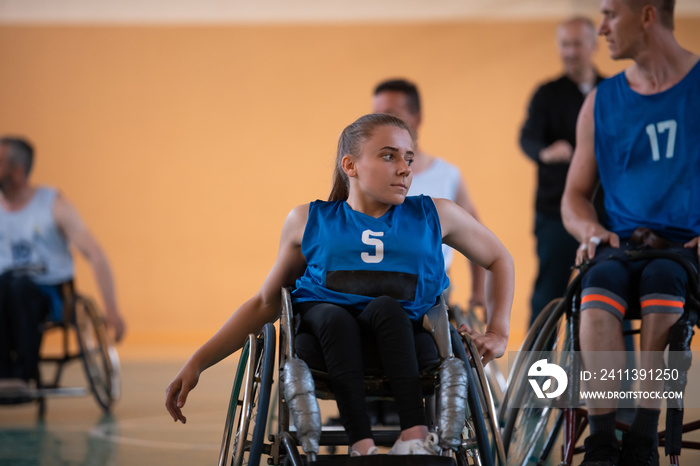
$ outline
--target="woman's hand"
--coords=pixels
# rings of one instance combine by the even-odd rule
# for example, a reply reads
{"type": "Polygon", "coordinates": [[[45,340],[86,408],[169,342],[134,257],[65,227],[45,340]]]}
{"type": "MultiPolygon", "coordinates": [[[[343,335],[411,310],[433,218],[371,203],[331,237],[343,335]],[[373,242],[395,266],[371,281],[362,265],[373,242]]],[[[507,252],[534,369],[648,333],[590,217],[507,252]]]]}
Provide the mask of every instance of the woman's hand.
{"type": "Polygon", "coordinates": [[[186,418],[182,413],[182,409],[185,405],[188,394],[198,383],[200,372],[190,367],[190,361],[184,366],[173,380],[168,386],[166,390],[166,400],[165,404],[166,408],[175,422],[180,421],[184,424],[186,423],[186,418]]]}
{"type": "Polygon", "coordinates": [[[500,335],[496,333],[488,331],[484,334],[480,334],[465,324],[462,324],[458,330],[461,333],[467,333],[471,338],[482,360],[484,366],[494,359],[503,356],[507,347],[508,337],[500,335]]]}

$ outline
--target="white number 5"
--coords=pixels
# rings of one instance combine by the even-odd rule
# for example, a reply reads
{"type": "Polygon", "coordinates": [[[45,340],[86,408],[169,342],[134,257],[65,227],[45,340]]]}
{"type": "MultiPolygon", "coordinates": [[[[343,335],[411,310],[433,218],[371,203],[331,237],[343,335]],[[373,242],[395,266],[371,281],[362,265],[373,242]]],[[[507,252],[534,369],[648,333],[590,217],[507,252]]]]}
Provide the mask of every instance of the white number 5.
{"type": "Polygon", "coordinates": [[[675,142],[677,123],[675,120],[667,120],[653,124],[646,125],[646,131],[649,137],[652,151],[652,157],[653,161],[660,161],[660,151],[659,147],[658,134],[665,133],[668,129],[668,135],[665,158],[669,159],[674,157],[675,142]]]}
{"type": "Polygon", "coordinates": [[[384,250],[384,246],[382,241],[376,238],[371,237],[373,236],[378,237],[382,237],[384,234],[384,232],[374,232],[370,230],[365,230],[362,234],[362,242],[367,245],[374,246],[375,248],[375,254],[373,255],[367,252],[362,252],[361,255],[362,260],[366,263],[378,263],[383,260],[384,250]]]}

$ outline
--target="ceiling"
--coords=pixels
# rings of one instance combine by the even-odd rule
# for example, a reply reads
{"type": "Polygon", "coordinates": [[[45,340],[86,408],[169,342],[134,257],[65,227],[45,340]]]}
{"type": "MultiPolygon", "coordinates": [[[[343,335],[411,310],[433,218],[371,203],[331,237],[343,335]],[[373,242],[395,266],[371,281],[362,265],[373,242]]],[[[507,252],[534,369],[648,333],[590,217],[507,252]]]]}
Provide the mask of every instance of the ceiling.
{"type": "MultiPolygon", "coordinates": [[[[473,19],[541,19],[565,17],[574,14],[598,15],[599,0],[256,0],[12,0],[0,0],[0,23],[84,23],[151,24],[155,23],[188,24],[270,23],[387,22],[425,22],[473,19]]],[[[700,16],[700,0],[679,0],[676,7],[678,16],[700,16]]]]}

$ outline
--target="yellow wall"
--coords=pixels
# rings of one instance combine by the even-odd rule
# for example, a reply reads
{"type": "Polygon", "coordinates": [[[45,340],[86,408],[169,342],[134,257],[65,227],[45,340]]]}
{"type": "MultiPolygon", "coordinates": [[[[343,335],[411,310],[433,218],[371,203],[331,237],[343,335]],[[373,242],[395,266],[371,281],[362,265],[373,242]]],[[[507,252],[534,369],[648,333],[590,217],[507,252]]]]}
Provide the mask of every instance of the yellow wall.
{"type": "MultiPolygon", "coordinates": [[[[517,344],[525,322],[535,266],[532,220],[534,168],[517,147],[517,134],[535,84],[560,72],[553,41],[554,21],[534,22],[467,22],[434,24],[301,26],[137,27],[0,26],[0,133],[22,133],[34,141],[38,153],[34,181],[58,186],[74,202],[110,256],[117,280],[119,301],[132,333],[124,346],[147,340],[197,342],[218,328],[235,307],[255,292],[275,258],[281,224],[292,206],[327,196],[337,135],[346,124],[370,110],[371,88],[382,78],[404,76],[419,82],[424,99],[423,148],[461,167],[483,221],[500,237],[516,259],[517,281],[512,345],[517,344]]],[[[678,20],[677,35],[687,48],[700,52],[700,18],[678,20]]],[[[458,260],[453,274],[458,299],[467,299],[467,268],[458,260]]],[[[605,74],[616,72],[625,64],[610,62],[603,42],[597,60],[605,74]]],[[[78,264],[80,287],[94,293],[94,282],[83,262],[78,264]]]]}

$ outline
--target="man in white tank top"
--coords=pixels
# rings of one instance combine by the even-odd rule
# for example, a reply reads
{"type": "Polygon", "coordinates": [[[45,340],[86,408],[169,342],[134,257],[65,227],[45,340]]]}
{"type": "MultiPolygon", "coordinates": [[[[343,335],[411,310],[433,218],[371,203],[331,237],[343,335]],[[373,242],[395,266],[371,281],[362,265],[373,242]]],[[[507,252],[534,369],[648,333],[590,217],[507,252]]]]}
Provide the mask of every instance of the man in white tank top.
{"type": "Polygon", "coordinates": [[[117,306],[111,269],[107,258],[73,206],[53,188],[31,186],[28,179],[33,163],[33,148],[28,142],[20,138],[2,137],[0,141],[0,387],[20,388],[35,377],[41,335],[39,329],[40,323],[48,317],[54,320],[61,320],[59,285],[73,279],[74,272],[70,246],[75,246],[90,263],[97,281],[106,313],[108,326],[114,331],[115,340],[120,342],[126,329],[117,306]]]}
{"type": "MultiPolygon", "coordinates": [[[[443,160],[426,153],[417,145],[411,167],[413,174],[413,180],[408,195],[428,195],[434,198],[446,198],[452,200],[478,220],[477,213],[467,190],[466,185],[457,167],[443,160]]],[[[416,85],[404,79],[394,79],[381,82],[374,88],[373,113],[388,113],[403,119],[417,136],[422,119],[419,93],[416,85]]],[[[485,272],[483,268],[475,264],[471,263],[472,288],[469,306],[484,306],[485,301],[484,292],[484,282],[485,272]]],[[[453,250],[447,246],[443,245],[446,271],[450,267],[453,250]]]]}
{"type": "MultiPolygon", "coordinates": [[[[437,198],[445,198],[453,201],[478,220],[476,210],[470,198],[464,181],[457,167],[441,159],[428,155],[416,144],[411,170],[413,174],[413,180],[408,194],[413,196],[422,194],[437,198]]],[[[400,118],[408,125],[417,137],[422,118],[419,92],[416,85],[404,79],[393,79],[380,82],[374,89],[373,113],[387,113],[400,118]]],[[[472,282],[469,307],[485,307],[484,283],[486,270],[474,263],[470,263],[472,282]]],[[[398,416],[392,403],[387,401],[367,404],[371,416],[377,420],[381,419],[384,425],[398,424],[398,416]]],[[[449,270],[453,254],[452,248],[443,244],[442,248],[446,272],[449,270]]]]}

